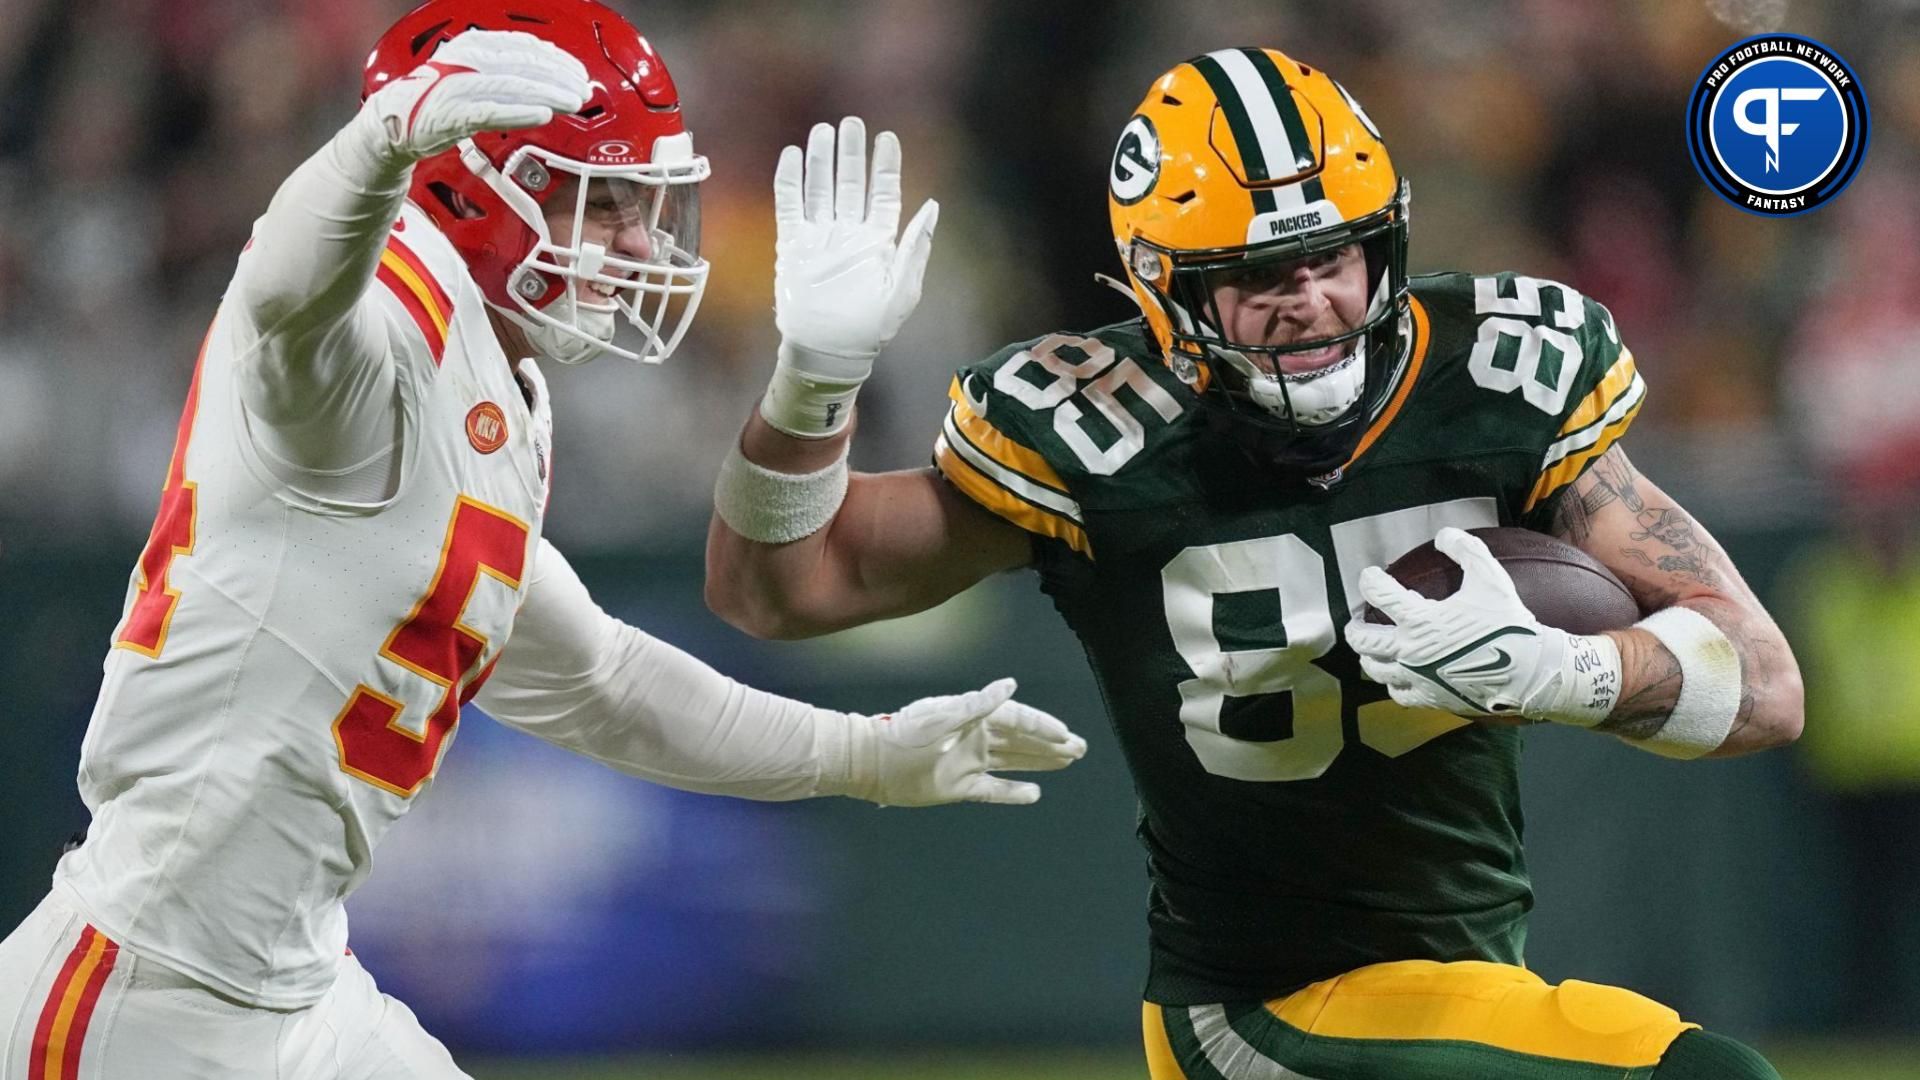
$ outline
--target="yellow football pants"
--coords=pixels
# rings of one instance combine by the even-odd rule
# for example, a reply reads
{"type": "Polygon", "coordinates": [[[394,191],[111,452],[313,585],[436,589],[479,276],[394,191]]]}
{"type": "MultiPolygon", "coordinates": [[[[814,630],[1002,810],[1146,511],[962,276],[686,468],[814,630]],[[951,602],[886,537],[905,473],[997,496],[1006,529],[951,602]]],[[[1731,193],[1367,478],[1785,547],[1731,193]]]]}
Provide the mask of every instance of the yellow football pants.
{"type": "Polygon", "coordinates": [[[1458,1077],[1495,1077],[1531,1080],[1632,1080],[1650,1075],[1672,1041],[1691,1027],[1674,1010],[1625,989],[1570,980],[1555,986],[1520,967],[1486,962],[1404,961],[1367,966],[1270,1001],[1188,1006],[1143,1005],[1145,1046],[1152,1080],[1292,1080],[1377,1077],[1399,1080],[1451,1080],[1458,1077]]]}

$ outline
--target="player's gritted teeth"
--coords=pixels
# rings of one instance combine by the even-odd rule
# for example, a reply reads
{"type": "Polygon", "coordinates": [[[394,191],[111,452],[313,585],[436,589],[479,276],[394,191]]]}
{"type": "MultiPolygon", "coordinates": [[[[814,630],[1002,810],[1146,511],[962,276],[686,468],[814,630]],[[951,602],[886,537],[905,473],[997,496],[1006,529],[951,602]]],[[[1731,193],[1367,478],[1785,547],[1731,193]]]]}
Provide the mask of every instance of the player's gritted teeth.
{"type": "Polygon", "coordinates": [[[1229,287],[1216,290],[1215,300],[1229,340],[1257,348],[1294,348],[1303,343],[1331,341],[1323,347],[1278,354],[1277,365],[1263,357],[1260,365],[1270,372],[1287,375],[1307,373],[1331,367],[1352,349],[1351,341],[1330,342],[1358,327],[1365,310],[1360,285],[1349,290],[1356,296],[1313,297],[1303,303],[1302,298],[1273,292],[1247,295],[1229,287]]]}
{"type": "Polygon", "coordinates": [[[1347,356],[1351,346],[1351,342],[1335,344],[1305,352],[1282,354],[1277,357],[1279,373],[1286,376],[1312,374],[1331,368],[1347,356]]]}

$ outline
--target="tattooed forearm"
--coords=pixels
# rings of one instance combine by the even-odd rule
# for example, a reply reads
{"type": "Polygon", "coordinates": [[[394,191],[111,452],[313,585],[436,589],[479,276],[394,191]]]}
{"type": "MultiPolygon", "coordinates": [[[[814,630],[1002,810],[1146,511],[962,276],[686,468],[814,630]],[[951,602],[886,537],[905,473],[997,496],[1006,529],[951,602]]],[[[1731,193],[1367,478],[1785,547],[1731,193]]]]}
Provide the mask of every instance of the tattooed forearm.
{"type": "Polygon", "coordinates": [[[1636,485],[1638,474],[1623,452],[1616,447],[1602,455],[1594,464],[1591,471],[1597,482],[1598,487],[1608,493],[1608,498],[1592,508],[1597,508],[1613,498],[1618,498],[1630,509],[1638,513],[1646,509],[1645,503],[1636,485]]]}
{"type": "Polygon", "coordinates": [[[1678,702],[1682,683],[1681,669],[1674,655],[1647,634],[1630,633],[1617,636],[1622,662],[1622,685],[1630,690],[1595,729],[1629,739],[1646,739],[1658,734],[1666,724],[1678,702]]]}
{"type": "MultiPolygon", "coordinates": [[[[1717,588],[1720,579],[1699,553],[1677,554],[1663,554],[1656,557],[1648,555],[1643,548],[1621,548],[1622,554],[1648,567],[1717,588]]],[[[1635,534],[1635,538],[1640,538],[1641,534],[1635,534]]]]}
{"type": "MultiPolygon", "coordinates": [[[[1783,744],[1797,736],[1804,720],[1800,676],[1789,645],[1730,559],[1708,532],[1652,481],[1638,474],[1619,446],[1611,447],[1564,493],[1553,514],[1554,532],[1606,564],[1627,586],[1643,613],[1683,605],[1707,617],[1723,632],[1739,658],[1741,673],[1738,703],[1729,735],[1712,756],[1732,756],[1783,744]]],[[[1613,634],[1621,649],[1621,697],[1599,729],[1633,741],[1658,737],[1678,704],[1684,680],[1675,656],[1649,632],[1630,628],[1613,634]]]]}
{"type": "MultiPolygon", "coordinates": [[[[1756,631],[1738,609],[1731,609],[1726,617],[1710,614],[1734,648],[1741,664],[1741,695],[1729,737],[1731,742],[1752,719],[1761,696],[1771,692],[1772,672],[1783,660],[1777,653],[1784,651],[1783,645],[1779,650],[1763,633],[1756,631]]],[[[1786,664],[1793,665],[1790,655],[1784,658],[1786,664]]]]}
{"type": "MultiPolygon", "coordinates": [[[[1627,632],[1615,636],[1621,649],[1624,696],[1596,729],[1628,739],[1648,739],[1660,733],[1677,705],[1684,682],[1678,661],[1666,647],[1649,635],[1627,632]]],[[[1742,732],[1753,720],[1760,699],[1769,691],[1772,668],[1780,662],[1770,654],[1773,646],[1749,625],[1739,610],[1721,601],[1693,601],[1689,604],[1720,626],[1740,657],[1742,668],[1741,698],[1725,745],[1740,745],[1742,732]]]]}
{"type": "MultiPolygon", "coordinates": [[[[1632,528],[1623,531],[1634,546],[1615,547],[1619,554],[1651,571],[1630,583],[1646,607],[1666,606],[1686,596],[1723,590],[1727,581],[1715,567],[1725,559],[1686,512],[1675,505],[1661,505],[1667,499],[1657,488],[1644,484],[1623,451],[1616,446],[1604,453],[1561,499],[1554,516],[1554,532],[1577,546],[1588,546],[1596,531],[1599,512],[1616,501],[1632,514],[1632,528]]],[[[1620,530],[1608,534],[1618,538],[1620,530]]]]}
{"type": "Polygon", "coordinates": [[[1584,545],[1592,531],[1593,513],[1615,498],[1610,491],[1594,483],[1577,482],[1574,488],[1565,493],[1557,502],[1549,530],[1552,534],[1576,546],[1584,545]]]}
{"type": "Polygon", "coordinates": [[[1723,584],[1708,562],[1720,555],[1710,544],[1704,543],[1693,521],[1686,513],[1675,508],[1642,508],[1636,515],[1637,529],[1629,533],[1629,540],[1662,545],[1669,550],[1650,557],[1641,548],[1623,548],[1622,553],[1659,570],[1717,590],[1723,584]]]}

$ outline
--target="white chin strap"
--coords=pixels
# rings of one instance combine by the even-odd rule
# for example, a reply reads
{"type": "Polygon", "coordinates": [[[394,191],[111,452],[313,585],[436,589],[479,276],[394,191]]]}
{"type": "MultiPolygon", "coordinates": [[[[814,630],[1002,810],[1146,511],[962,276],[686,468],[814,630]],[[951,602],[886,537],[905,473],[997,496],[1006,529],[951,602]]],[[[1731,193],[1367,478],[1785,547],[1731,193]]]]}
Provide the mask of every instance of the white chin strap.
{"type": "Polygon", "coordinates": [[[571,289],[552,303],[546,313],[554,318],[554,323],[527,318],[520,312],[508,309],[499,309],[524,331],[529,341],[541,358],[569,365],[586,363],[600,356],[612,341],[616,330],[616,309],[610,305],[604,308],[579,304],[571,289]],[[567,326],[577,326],[580,332],[598,341],[568,331],[567,326]]]}
{"type": "Polygon", "coordinates": [[[1366,366],[1364,362],[1366,336],[1354,339],[1348,353],[1332,366],[1322,370],[1296,376],[1277,376],[1261,370],[1243,352],[1216,348],[1212,349],[1246,378],[1249,396],[1254,403],[1274,416],[1310,427],[1322,426],[1340,418],[1360,401],[1365,387],[1366,366]]]}

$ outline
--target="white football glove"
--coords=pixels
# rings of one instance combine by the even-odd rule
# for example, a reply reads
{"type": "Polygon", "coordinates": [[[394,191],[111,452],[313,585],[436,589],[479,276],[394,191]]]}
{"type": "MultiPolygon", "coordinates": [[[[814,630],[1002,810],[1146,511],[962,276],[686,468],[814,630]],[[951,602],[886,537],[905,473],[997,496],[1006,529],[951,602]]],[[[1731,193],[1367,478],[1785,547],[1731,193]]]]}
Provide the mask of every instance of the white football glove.
{"type": "Polygon", "coordinates": [[[1428,599],[1403,586],[1378,566],[1365,569],[1358,580],[1362,598],[1393,620],[1393,625],[1368,623],[1357,617],[1346,626],[1346,640],[1358,655],[1365,676],[1388,687],[1394,700],[1408,707],[1438,709],[1464,716],[1507,716],[1593,727],[1611,712],[1621,684],[1619,648],[1607,635],[1576,635],[1541,624],[1520,600],[1508,573],[1480,539],[1451,526],[1438,532],[1435,546],[1463,568],[1463,583],[1457,592],[1442,600],[1428,599]]]}
{"type": "Polygon", "coordinates": [[[370,95],[360,114],[375,121],[384,157],[396,164],[409,164],[441,152],[476,133],[533,127],[548,123],[556,113],[572,113],[582,108],[592,93],[586,69],[578,59],[552,43],[523,32],[469,30],[446,42],[428,62],[370,95]]]}
{"type": "Polygon", "coordinates": [[[774,182],[776,221],[775,312],[782,340],[774,379],[761,405],[762,415],[776,428],[800,438],[821,438],[837,433],[849,422],[854,398],[880,353],[919,302],[939,207],[932,199],[922,205],[896,244],[901,208],[901,149],[893,132],[882,132],[876,139],[869,185],[864,123],[850,116],[840,123],[837,159],[835,129],[824,123],[812,127],[804,157],[797,146],[782,151],[774,182]]]}
{"type": "Polygon", "coordinates": [[[1018,805],[1032,804],[1040,798],[1039,786],[990,775],[994,770],[1049,771],[1063,768],[1085,755],[1086,742],[1049,714],[1012,700],[1016,681],[1007,677],[969,694],[923,698],[894,713],[877,716],[851,715],[850,780],[844,793],[883,805],[922,806],[964,801],[1018,805]]]}

